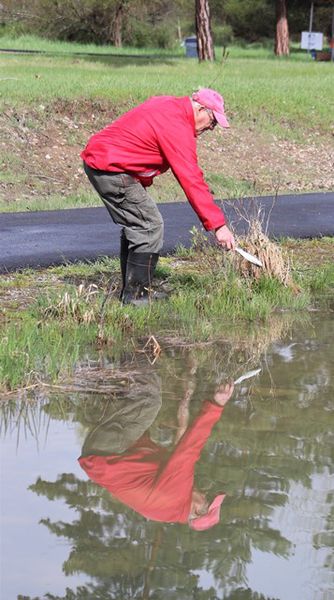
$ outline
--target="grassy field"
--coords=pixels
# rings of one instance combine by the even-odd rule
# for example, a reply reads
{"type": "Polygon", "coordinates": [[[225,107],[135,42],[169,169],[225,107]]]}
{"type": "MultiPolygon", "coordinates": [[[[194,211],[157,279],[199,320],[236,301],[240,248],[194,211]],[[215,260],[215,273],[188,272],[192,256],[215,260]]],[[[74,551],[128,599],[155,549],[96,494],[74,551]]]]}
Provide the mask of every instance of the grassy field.
{"type": "MultiPolygon", "coordinates": [[[[230,47],[227,58],[222,59],[222,49],[217,48],[217,61],[212,64],[199,64],[197,60],[185,58],[183,48],[162,52],[148,48],[140,50],[54,42],[27,36],[18,39],[0,38],[0,47],[4,49],[39,50],[43,54],[0,53],[0,124],[2,135],[0,150],[0,211],[41,210],[99,205],[99,199],[89,186],[81,168],[80,153],[91,134],[103,127],[118,115],[154,94],[187,95],[200,86],[213,86],[223,93],[231,129],[223,132],[217,131],[202,136],[198,142],[199,162],[216,198],[235,198],[252,195],[332,190],[334,186],[332,155],[333,145],[333,64],[313,62],[307,53],[294,51],[289,59],[277,59],[270,50],[257,47],[230,47]]],[[[186,199],[171,173],[156,178],[152,192],[158,203],[186,199]]]]}
{"type": "Polygon", "coordinates": [[[173,52],[125,48],[117,51],[113,48],[88,45],[50,42],[27,36],[21,39],[0,38],[1,48],[35,49],[50,53],[45,55],[2,54],[0,58],[1,69],[4,74],[1,80],[1,103],[16,105],[40,102],[51,102],[56,99],[104,98],[120,104],[126,103],[135,104],[154,94],[188,95],[199,86],[214,86],[224,93],[228,110],[232,120],[247,122],[256,119],[261,126],[277,131],[289,125],[295,129],[299,126],[308,129],[315,127],[327,132],[332,122],[333,100],[332,102],[333,70],[331,63],[316,63],[305,53],[296,53],[289,59],[277,59],[266,49],[230,47],[227,61],[220,61],[221,51],[217,50],[218,60],[213,64],[199,63],[194,59],[186,59],[180,54],[185,51],[178,49],[179,57],[173,52]],[[74,53],[97,53],[97,56],[75,56],[74,53]]]}

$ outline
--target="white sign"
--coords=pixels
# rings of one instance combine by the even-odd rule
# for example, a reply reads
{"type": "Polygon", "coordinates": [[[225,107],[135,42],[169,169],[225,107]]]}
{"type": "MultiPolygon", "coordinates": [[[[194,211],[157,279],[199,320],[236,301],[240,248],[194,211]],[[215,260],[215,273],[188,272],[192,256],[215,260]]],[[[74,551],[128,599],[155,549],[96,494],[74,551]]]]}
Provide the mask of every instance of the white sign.
{"type": "Polygon", "coordinates": [[[301,47],[302,49],[311,50],[322,50],[323,48],[323,34],[320,32],[312,32],[304,31],[301,35],[301,47]]]}

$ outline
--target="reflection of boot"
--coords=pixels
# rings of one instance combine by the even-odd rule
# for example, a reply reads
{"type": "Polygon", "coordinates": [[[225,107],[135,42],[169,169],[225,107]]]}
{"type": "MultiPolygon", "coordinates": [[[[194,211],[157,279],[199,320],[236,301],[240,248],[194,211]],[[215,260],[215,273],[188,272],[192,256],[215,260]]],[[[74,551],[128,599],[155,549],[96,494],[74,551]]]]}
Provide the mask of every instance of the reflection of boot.
{"type": "Polygon", "coordinates": [[[125,285],[122,297],[123,304],[131,304],[137,306],[145,305],[149,304],[151,300],[167,298],[167,294],[160,292],[154,292],[151,288],[152,281],[156,265],[160,254],[154,253],[136,253],[130,249],[126,267],[125,285]]]}
{"type": "Polygon", "coordinates": [[[125,236],[124,231],[122,231],[120,239],[120,263],[122,279],[122,287],[120,295],[120,300],[122,300],[126,281],[126,275],[127,263],[129,251],[128,249],[129,243],[126,237],[125,236]]]}

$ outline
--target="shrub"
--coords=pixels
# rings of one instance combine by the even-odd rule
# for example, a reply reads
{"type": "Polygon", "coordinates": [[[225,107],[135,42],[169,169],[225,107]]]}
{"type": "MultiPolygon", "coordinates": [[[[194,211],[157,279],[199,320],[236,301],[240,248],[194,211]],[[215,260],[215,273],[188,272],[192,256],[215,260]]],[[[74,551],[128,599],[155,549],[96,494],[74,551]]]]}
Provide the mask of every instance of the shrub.
{"type": "Polygon", "coordinates": [[[175,37],[171,28],[172,27],[159,26],[161,27],[155,27],[152,38],[153,46],[160,48],[172,48],[175,44],[175,37]]]}
{"type": "Polygon", "coordinates": [[[131,19],[128,24],[124,33],[123,38],[125,44],[139,48],[147,47],[168,48],[172,48],[175,44],[175,33],[172,25],[156,26],[154,27],[149,23],[135,19],[131,19]]]}
{"type": "Polygon", "coordinates": [[[231,25],[214,25],[212,29],[213,35],[214,44],[218,46],[222,46],[224,47],[230,45],[234,40],[233,30],[231,25]]]}

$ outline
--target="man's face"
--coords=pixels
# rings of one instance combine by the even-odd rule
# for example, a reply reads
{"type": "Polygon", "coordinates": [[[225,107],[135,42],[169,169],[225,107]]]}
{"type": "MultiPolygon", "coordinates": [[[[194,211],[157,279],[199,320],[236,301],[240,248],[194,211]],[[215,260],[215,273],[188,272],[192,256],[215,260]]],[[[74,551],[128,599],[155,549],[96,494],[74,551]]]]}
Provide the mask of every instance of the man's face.
{"type": "Polygon", "coordinates": [[[196,135],[199,136],[204,132],[208,130],[212,130],[216,127],[217,123],[213,111],[204,107],[199,107],[195,114],[195,125],[196,135]]]}
{"type": "Polygon", "coordinates": [[[192,499],[189,519],[198,517],[203,515],[207,513],[209,507],[209,503],[207,499],[205,494],[197,490],[193,490],[192,495],[192,499]]]}

